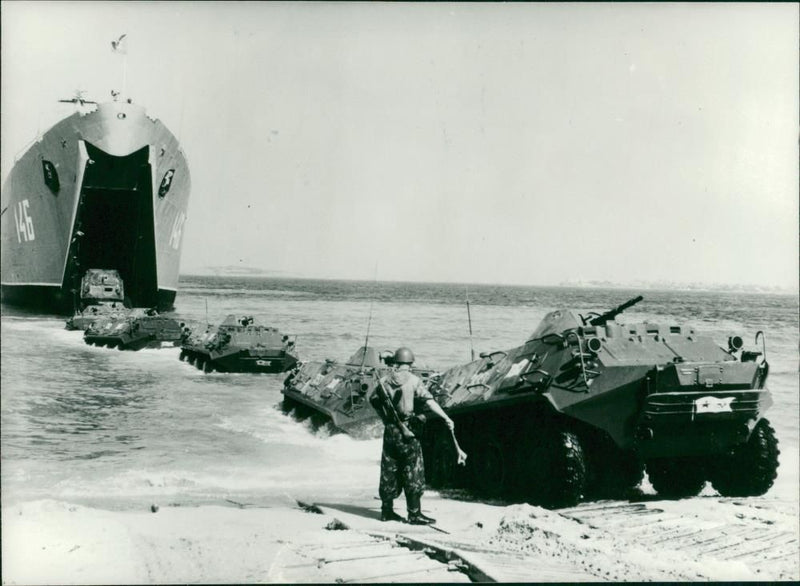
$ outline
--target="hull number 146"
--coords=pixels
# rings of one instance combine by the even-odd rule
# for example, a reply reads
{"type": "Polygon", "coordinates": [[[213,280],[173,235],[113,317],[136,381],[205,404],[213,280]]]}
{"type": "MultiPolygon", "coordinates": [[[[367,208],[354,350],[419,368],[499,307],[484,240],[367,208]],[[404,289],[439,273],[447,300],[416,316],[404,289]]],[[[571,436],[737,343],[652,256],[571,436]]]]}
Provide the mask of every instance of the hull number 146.
{"type": "Polygon", "coordinates": [[[186,214],[183,212],[179,212],[173,222],[169,240],[170,245],[176,250],[178,250],[181,242],[182,229],[186,220],[186,214]]]}
{"type": "Polygon", "coordinates": [[[14,208],[15,224],[18,239],[18,243],[32,241],[35,239],[35,233],[32,219],[28,213],[29,203],[28,199],[25,199],[18,202],[14,208]]]}

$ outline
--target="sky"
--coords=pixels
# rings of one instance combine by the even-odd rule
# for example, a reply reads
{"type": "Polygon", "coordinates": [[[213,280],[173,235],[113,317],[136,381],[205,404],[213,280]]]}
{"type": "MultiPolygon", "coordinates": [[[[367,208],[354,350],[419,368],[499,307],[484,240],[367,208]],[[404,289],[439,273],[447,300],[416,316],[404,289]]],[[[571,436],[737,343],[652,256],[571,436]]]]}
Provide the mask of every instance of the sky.
{"type": "Polygon", "coordinates": [[[794,4],[565,4],[97,2],[2,2],[2,180],[31,140],[73,110],[57,101],[83,90],[87,98],[103,101],[119,88],[177,135],[190,164],[192,187],[180,269],[185,275],[227,265],[300,277],[546,285],[583,281],[700,283],[798,288],[799,8],[794,4]],[[110,41],[127,34],[127,56],[112,53],[110,41]]]}

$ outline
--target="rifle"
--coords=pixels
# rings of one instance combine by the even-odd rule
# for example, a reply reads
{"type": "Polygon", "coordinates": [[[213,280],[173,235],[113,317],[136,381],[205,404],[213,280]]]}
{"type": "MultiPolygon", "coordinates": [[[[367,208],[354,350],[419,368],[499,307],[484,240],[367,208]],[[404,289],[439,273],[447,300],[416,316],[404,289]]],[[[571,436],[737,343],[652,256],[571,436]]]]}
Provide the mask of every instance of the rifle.
{"type": "Polygon", "coordinates": [[[389,393],[384,386],[380,377],[376,377],[377,382],[376,389],[376,395],[379,399],[379,404],[382,409],[378,409],[373,402],[373,406],[389,420],[389,422],[394,423],[399,427],[405,439],[410,439],[416,437],[403,421],[401,420],[389,393]]]}

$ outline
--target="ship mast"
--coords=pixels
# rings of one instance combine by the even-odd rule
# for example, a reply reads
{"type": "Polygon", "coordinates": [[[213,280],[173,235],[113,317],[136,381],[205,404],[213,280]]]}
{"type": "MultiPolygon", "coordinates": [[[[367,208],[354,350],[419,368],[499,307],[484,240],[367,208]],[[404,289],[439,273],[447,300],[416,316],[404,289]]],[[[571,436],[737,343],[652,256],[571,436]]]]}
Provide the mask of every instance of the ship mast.
{"type": "MultiPolygon", "coordinates": [[[[118,39],[111,41],[112,52],[122,55],[122,94],[124,99],[127,95],[127,34],[123,33],[118,39]]],[[[116,101],[117,94],[114,97],[116,101]]]]}

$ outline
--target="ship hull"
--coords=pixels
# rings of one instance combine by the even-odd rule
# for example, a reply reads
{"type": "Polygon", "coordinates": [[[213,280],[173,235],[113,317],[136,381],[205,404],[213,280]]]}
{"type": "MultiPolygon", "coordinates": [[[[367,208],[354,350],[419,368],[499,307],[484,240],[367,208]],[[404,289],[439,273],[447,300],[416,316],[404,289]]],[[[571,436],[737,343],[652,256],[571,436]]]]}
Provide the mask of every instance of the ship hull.
{"type": "Polygon", "coordinates": [[[87,268],[116,269],[124,281],[128,305],[171,309],[176,295],[181,248],[191,184],[187,162],[177,140],[161,122],[147,117],[143,108],[124,102],[101,103],[93,112],[72,114],[51,128],[15,163],[4,186],[4,211],[2,219],[2,302],[49,312],[68,313],[75,309],[80,280],[87,268]]]}
{"type": "MultiPolygon", "coordinates": [[[[74,296],[70,291],[58,286],[4,285],[2,287],[2,300],[4,304],[30,308],[34,310],[58,314],[67,314],[73,311],[75,303],[74,296]]],[[[157,293],[156,302],[147,306],[158,307],[162,311],[166,311],[173,307],[176,296],[176,290],[159,289],[157,293]]]]}

